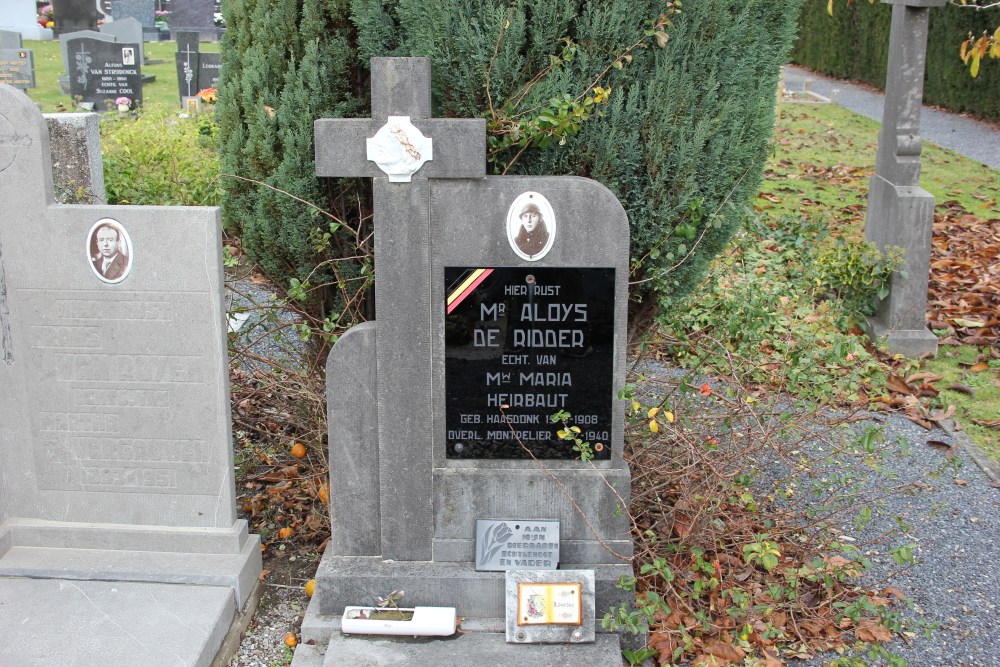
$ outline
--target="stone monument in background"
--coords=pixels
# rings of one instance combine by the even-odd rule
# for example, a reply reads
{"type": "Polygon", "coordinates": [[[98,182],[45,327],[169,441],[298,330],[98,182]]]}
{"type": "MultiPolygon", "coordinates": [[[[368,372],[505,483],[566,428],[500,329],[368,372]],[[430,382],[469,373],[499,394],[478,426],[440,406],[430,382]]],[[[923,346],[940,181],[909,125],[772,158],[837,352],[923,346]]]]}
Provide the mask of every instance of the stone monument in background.
{"type": "Polygon", "coordinates": [[[896,271],[891,278],[889,295],[879,303],[876,315],[867,319],[868,334],[874,339],[884,338],[890,352],[915,357],[937,351],[937,338],[926,326],[927,295],[934,213],[934,196],[920,187],[921,159],[920,115],[922,103],[929,15],[929,8],[943,6],[947,0],[881,0],[892,5],[892,15],[883,118],[879,136],[875,175],[871,178],[865,228],[866,238],[881,249],[891,246],[901,247],[905,252],[905,275],[896,271]]]}

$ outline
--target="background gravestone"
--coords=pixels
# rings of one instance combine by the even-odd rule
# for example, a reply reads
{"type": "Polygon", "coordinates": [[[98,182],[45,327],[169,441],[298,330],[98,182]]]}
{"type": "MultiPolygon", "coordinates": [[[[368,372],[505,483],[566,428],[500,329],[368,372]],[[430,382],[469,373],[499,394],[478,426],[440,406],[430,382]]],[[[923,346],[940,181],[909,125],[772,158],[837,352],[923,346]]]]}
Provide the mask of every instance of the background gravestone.
{"type": "MultiPolygon", "coordinates": [[[[25,39],[39,40],[52,38],[52,30],[39,26],[38,19],[38,14],[35,0],[0,0],[0,30],[5,30],[17,32],[25,39]]],[[[18,45],[6,48],[21,48],[18,45]]]]}
{"type": "Polygon", "coordinates": [[[107,42],[114,43],[117,39],[114,35],[104,33],[94,30],[82,30],[61,35],[59,39],[64,74],[59,77],[59,83],[61,92],[66,95],[70,95],[70,82],[71,74],[77,74],[80,72],[75,67],[75,62],[71,62],[69,50],[69,42],[74,39],[84,37],[107,42]]]}
{"type": "Polygon", "coordinates": [[[115,36],[117,42],[129,44],[138,44],[141,64],[146,64],[143,42],[143,26],[139,21],[133,18],[124,18],[102,25],[98,28],[101,33],[115,36]]]}
{"type": "Polygon", "coordinates": [[[33,50],[5,48],[0,48],[0,83],[23,89],[35,87],[33,56],[33,50]]]}
{"type": "MultiPolygon", "coordinates": [[[[629,234],[626,214],[612,193],[595,181],[573,177],[485,177],[485,125],[481,119],[431,119],[429,60],[416,58],[377,58],[372,60],[372,118],[316,121],[316,162],[319,175],[374,177],[377,320],[347,331],[332,349],[327,367],[331,457],[331,540],[316,575],[317,587],[302,627],[304,641],[331,642],[326,663],[375,649],[331,632],[345,605],[369,601],[386,590],[405,589],[407,605],[452,606],[469,622],[462,627],[503,628],[506,586],[502,572],[476,572],[474,565],[476,519],[559,520],[561,568],[594,570],[599,613],[628,599],[615,583],[630,572],[631,540],[629,523],[615,508],[627,503],[631,477],[622,456],[624,407],[614,393],[623,386],[629,234]],[[476,339],[504,341],[517,328],[532,328],[532,303],[543,310],[568,304],[572,313],[607,310],[603,323],[579,324],[580,344],[521,351],[553,357],[540,362],[569,382],[587,383],[583,367],[560,364],[573,355],[599,360],[591,371],[607,376],[595,384],[608,411],[594,429],[603,431],[599,459],[590,463],[545,454],[544,466],[555,474],[590,522],[583,519],[545,469],[506,448],[496,459],[482,454],[495,445],[486,431],[507,428],[472,422],[477,413],[502,418],[500,406],[467,394],[468,386],[449,382],[449,364],[462,359],[488,363],[476,371],[477,392],[491,383],[492,371],[514,373],[511,385],[496,385],[496,393],[556,397],[564,388],[516,374],[521,361],[502,345],[475,345],[476,339]],[[515,201],[530,194],[551,204],[554,241],[544,258],[528,262],[513,250],[506,223],[515,201]],[[427,159],[409,182],[395,182],[369,160],[366,139],[393,132],[404,115],[432,144],[428,153],[411,134],[405,143],[427,159]],[[471,420],[461,437],[473,457],[451,456],[447,423],[454,412],[471,420]],[[449,308],[461,299],[473,315],[465,322],[449,321],[449,308]],[[520,299],[500,307],[508,288],[520,299]]],[[[494,657],[506,647],[502,633],[464,634],[459,640],[494,657]]],[[[595,644],[604,659],[620,660],[617,637],[595,644]]],[[[553,445],[555,428],[543,424],[530,427],[547,446],[553,445]]],[[[522,405],[507,409],[514,418],[538,416],[522,405]]],[[[537,329],[554,332],[562,326],[538,322],[537,329]]]]}
{"type": "Polygon", "coordinates": [[[170,7],[171,14],[169,24],[173,36],[179,31],[197,31],[203,40],[217,40],[220,32],[214,25],[214,0],[172,0],[170,7]]]}
{"type": "Polygon", "coordinates": [[[199,85],[200,68],[199,64],[200,60],[198,33],[185,31],[178,33],[177,42],[178,51],[175,55],[175,59],[177,70],[178,90],[182,108],[184,105],[184,99],[195,96],[201,89],[199,85]]]}
{"type": "Polygon", "coordinates": [[[218,88],[218,83],[221,71],[221,53],[200,53],[198,59],[198,87],[200,91],[209,88],[218,88]]]}
{"type": "Polygon", "coordinates": [[[98,9],[95,0],[52,0],[52,4],[54,13],[55,25],[52,32],[58,37],[65,33],[84,30],[97,30],[97,20],[103,19],[103,15],[98,9]]]}
{"type": "Polygon", "coordinates": [[[247,602],[261,568],[259,539],[236,517],[219,215],[217,207],[54,206],[48,136],[42,115],[23,93],[0,85],[0,199],[9,205],[0,222],[0,476],[0,664],[210,665],[237,610],[247,602]],[[117,283],[101,279],[91,259],[96,223],[110,217],[128,234],[130,269],[117,283]]]}
{"type": "Polygon", "coordinates": [[[155,0],[111,0],[110,5],[110,12],[115,22],[128,18],[136,19],[147,32],[155,32],[155,0]]]}
{"type": "Polygon", "coordinates": [[[99,115],[95,113],[54,113],[44,114],[49,134],[55,199],[60,203],[106,203],[106,194],[100,144],[100,126],[99,115]]]}
{"type": "Polygon", "coordinates": [[[20,32],[5,30],[0,30],[0,49],[19,49],[23,48],[22,36],[20,32]]]}
{"type": "Polygon", "coordinates": [[[67,48],[72,68],[69,74],[70,94],[85,104],[92,104],[95,111],[102,112],[107,111],[109,103],[113,109],[116,98],[126,97],[135,105],[141,104],[143,79],[140,64],[140,44],[111,43],[86,37],[70,39],[67,48]]]}

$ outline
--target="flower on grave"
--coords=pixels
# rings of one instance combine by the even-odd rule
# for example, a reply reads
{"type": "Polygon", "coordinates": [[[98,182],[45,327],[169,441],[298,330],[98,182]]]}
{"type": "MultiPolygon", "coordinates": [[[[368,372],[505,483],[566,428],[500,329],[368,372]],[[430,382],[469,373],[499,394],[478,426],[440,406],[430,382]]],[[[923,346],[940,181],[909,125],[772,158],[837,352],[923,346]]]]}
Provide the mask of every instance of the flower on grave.
{"type": "Polygon", "coordinates": [[[123,96],[116,98],[115,103],[118,106],[131,106],[132,102],[130,98],[123,96]]]}
{"type": "Polygon", "coordinates": [[[38,10],[39,16],[47,21],[50,21],[54,19],[54,12],[52,4],[48,4],[43,6],[38,10]]]}
{"type": "Polygon", "coordinates": [[[218,93],[216,88],[212,87],[201,90],[196,94],[204,104],[215,104],[218,99],[218,93]]]}

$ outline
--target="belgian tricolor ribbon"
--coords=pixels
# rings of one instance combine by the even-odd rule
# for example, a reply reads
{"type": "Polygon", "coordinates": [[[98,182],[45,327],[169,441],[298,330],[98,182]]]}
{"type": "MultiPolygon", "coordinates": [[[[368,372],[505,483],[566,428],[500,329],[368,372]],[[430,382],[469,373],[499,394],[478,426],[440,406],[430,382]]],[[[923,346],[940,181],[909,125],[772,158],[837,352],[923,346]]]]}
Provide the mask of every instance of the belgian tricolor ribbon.
{"type": "Polygon", "coordinates": [[[446,304],[447,308],[446,313],[451,314],[454,309],[466,298],[492,273],[494,269],[485,269],[481,268],[473,270],[448,296],[446,304]]]}

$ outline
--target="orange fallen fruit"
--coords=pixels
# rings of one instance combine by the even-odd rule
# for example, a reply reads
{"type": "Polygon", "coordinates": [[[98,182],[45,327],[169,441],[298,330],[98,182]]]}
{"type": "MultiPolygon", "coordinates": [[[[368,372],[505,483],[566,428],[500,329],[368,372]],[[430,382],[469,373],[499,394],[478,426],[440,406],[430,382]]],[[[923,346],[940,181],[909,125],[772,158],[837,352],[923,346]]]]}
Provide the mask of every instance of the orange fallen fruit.
{"type": "Polygon", "coordinates": [[[318,494],[319,498],[324,504],[329,502],[329,488],[327,484],[323,484],[319,487],[318,494]]]}
{"type": "Polygon", "coordinates": [[[306,595],[310,598],[313,596],[316,586],[316,580],[313,578],[306,582],[304,589],[306,595]]]}
{"type": "Polygon", "coordinates": [[[305,445],[297,441],[291,448],[291,454],[296,458],[300,459],[305,457],[307,452],[305,445]]]}
{"type": "Polygon", "coordinates": [[[284,636],[284,643],[289,647],[294,647],[298,644],[297,638],[295,633],[289,630],[284,636]]]}
{"type": "Polygon", "coordinates": [[[282,539],[286,539],[290,537],[293,533],[293,529],[290,527],[282,527],[278,532],[278,536],[282,539]]]}

